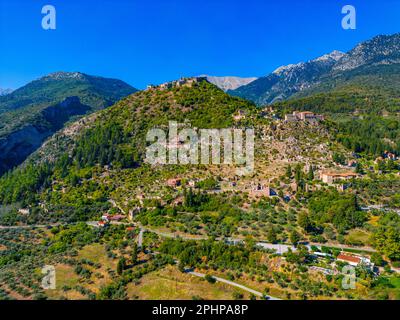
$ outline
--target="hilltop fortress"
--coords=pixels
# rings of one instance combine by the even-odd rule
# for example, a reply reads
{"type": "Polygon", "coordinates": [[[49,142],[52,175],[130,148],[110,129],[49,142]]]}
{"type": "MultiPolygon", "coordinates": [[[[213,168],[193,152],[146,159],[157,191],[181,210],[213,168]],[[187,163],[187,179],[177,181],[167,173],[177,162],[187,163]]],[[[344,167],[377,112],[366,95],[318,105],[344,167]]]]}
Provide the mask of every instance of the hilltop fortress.
{"type": "Polygon", "coordinates": [[[153,85],[151,84],[147,86],[147,90],[156,89],[154,88],[161,89],[170,89],[174,87],[185,87],[183,86],[191,87],[193,83],[198,83],[204,81],[208,81],[206,77],[199,76],[199,77],[180,78],[179,80],[172,81],[168,82],[158,85],[153,85]]]}
{"type": "Polygon", "coordinates": [[[321,121],[325,120],[324,116],[322,115],[312,113],[314,112],[306,111],[295,111],[291,114],[286,114],[285,117],[285,121],[290,121],[288,122],[295,121],[305,121],[312,122],[321,121]]]}

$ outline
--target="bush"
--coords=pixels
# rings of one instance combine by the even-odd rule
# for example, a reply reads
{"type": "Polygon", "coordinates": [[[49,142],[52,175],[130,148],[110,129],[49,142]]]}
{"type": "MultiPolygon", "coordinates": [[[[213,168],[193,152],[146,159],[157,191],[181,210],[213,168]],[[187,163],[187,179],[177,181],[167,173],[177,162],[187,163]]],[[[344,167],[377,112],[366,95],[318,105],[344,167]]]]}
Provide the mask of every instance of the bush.
{"type": "Polygon", "coordinates": [[[208,274],[206,275],[205,275],[204,279],[210,283],[213,284],[216,282],[216,279],[212,276],[208,274]]]}

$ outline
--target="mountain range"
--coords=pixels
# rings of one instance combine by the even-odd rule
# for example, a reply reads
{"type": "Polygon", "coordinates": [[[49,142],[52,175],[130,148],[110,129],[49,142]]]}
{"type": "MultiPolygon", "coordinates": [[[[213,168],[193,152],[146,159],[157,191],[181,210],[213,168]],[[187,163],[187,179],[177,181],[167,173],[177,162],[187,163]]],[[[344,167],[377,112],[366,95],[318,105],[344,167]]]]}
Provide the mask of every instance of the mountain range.
{"type": "MultiPolygon", "coordinates": [[[[335,51],[310,61],[280,67],[266,77],[246,79],[234,77],[206,77],[183,78],[139,91],[119,80],[91,76],[77,72],[56,72],[43,77],[0,98],[0,299],[86,299],[95,300],[160,299],[159,290],[179,281],[189,285],[171,296],[171,290],[161,290],[166,298],[193,299],[209,299],[209,293],[220,289],[214,284],[198,281],[192,286],[193,277],[185,272],[186,266],[205,273],[206,280],[214,279],[214,274],[227,279],[237,288],[237,283],[260,296],[273,295],[281,299],[364,299],[396,299],[400,296],[395,269],[400,266],[400,196],[400,97],[399,35],[381,36],[360,44],[346,53],[335,51]],[[40,290],[42,279],[31,270],[40,270],[43,265],[52,265],[57,273],[57,287],[53,290],[40,290]],[[343,289],[341,269],[347,261],[357,261],[357,289],[343,289]],[[254,169],[246,175],[237,174],[244,161],[254,169]],[[155,165],[146,160],[154,151],[159,160],[155,165]],[[319,114],[302,113],[290,114],[295,110],[310,110],[319,114]],[[171,128],[171,120],[179,123],[177,132],[171,128]],[[314,244],[307,247],[300,243],[314,244]]],[[[233,299],[245,299],[241,292],[232,292],[233,299]]]]}
{"type": "MultiPolygon", "coordinates": [[[[229,94],[245,98],[253,101],[259,105],[265,105],[284,100],[302,93],[331,90],[337,88],[334,79],[345,79],[347,82],[356,76],[369,75],[373,66],[375,75],[379,74],[383,71],[387,76],[387,65],[392,65],[400,63],[400,33],[388,36],[384,35],[377,36],[370,40],[361,43],[348,52],[344,53],[336,50],[330,53],[309,61],[280,67],[267,76],[261,77],[254,81],[233,90],[228,90],[229,94]]],[[[374,82],[375,86],[380,84],[374,82]]]]}
{"type": "Polygon", "coordinates": [[[137,90],[124,82],[119,80],[92,76],[77,72],[55,72],[32,82],[6,95],[0,97],[0,174],[25,160],[28,155],[42,144],[44,140],[63,127],[66,122],[107,107],[137,90]]]}
{"type": "MultiPolygon", "coordinates": [[[[400,91],[400,33],[389,36],[379,36],[359,44],[349,52],[345,53],[336,50],[312,60],[279,67],[267,76],[256,78],[224,77],[206,76],[209,82],[231,95],[241,97],[254,102],[258,105],[264,105],[274,103],[283,110],[294,109],[317,111],[322,113],[363,110],[382,112],[383,110],[394,111],[400,110],[400,103],[398,98],[400,91]]],[[[119,80],[92,76],[77,72],[54,72],[10,93],[0,97],[0,174],[21,163],[49,137],[64,127],[66,123],[110,106],[124,97],[136,92],[135,88],[119,80]]]]}

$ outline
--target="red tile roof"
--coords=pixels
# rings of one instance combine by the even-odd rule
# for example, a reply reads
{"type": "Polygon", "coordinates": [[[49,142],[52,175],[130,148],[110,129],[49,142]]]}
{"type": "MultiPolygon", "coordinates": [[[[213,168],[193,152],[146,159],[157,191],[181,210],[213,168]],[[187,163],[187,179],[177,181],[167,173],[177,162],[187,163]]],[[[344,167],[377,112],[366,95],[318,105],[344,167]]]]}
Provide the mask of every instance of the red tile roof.
{"type": "Polygon", "coordinates": [[[361,262],[361,259],[357,257],[349,255],[347,255],[340,253],[337,257],[337,259],[350,262],[357,263],[357,264],[361,262]]]}
{"type": "Polygon", "coordinates": [[[112,220],[121,220],[125,218],[125,216],[123,215],[116,215],[112,216],[109,216],[109,219],[112,220]]]}
{"type": "Polygon", "coordinates": [[[350,177],[348,176],[354,177],[358,176],[358,174],[354,172],[331,172],[325,171],[321,173],[324,175],[335,177],[350,177]]]}

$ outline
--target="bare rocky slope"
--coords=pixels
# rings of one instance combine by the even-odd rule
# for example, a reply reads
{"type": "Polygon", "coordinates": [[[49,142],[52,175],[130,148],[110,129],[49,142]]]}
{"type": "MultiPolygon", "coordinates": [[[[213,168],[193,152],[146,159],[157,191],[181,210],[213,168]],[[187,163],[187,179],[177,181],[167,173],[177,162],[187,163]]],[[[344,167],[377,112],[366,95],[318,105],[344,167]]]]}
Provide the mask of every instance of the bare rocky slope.
{"type": "MultiPolygon", "coordinates": [[[[288,99],[294,95],[309,91],[311,92],[317,90],[316,88],[323,88],[324,93],[336,89],[336,84],[331,81],[332,78],[340,78],[342,84],[344,80],[348,83],[356,76],[370,76],[372,66],[374,69],[374,75],[384,73],[387,78],[387,66],[397,66],[400,62],[400,34],[388,35],[384,35],[376,36],[370,40],[360,43],[347,53],[343,53],[337,50],[310,61],[280,67],[270,74],[260,78],[248,84],[233,90],[228,90],[228,93],[237,96],[251,100],[260,105],[265,105],[288,99]]],[[[374,78],[369,81],[368,85],[379,86],[381,83],[374,78]]]]}

